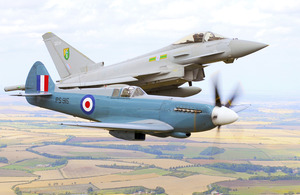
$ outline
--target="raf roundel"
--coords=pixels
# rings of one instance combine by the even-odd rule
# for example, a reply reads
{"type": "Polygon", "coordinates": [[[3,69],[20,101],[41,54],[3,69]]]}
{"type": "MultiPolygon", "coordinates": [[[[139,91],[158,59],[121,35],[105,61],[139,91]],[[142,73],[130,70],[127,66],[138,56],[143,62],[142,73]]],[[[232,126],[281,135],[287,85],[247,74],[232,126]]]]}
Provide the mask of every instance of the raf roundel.
{"type": "Polygon", "coordinates": [[[83,97],[81,101],[81,105],[80,103],[81,108],[84,113],[89,115],[93,113],[95,106],[95,100],[93,96],[91,95],[87,95],[83,97]]]}

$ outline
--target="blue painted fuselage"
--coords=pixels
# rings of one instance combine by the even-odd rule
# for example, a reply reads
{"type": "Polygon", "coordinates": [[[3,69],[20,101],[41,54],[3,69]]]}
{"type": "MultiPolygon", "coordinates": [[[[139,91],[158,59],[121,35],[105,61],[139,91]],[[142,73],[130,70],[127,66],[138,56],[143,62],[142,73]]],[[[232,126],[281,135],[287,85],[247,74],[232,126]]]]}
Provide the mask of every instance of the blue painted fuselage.
{"type": "Polygon", "coordinates": [[[120,123],[146,119],[153,119],[162,121],[170,125],[174,128],[174,132],[199,132],[209,130],[215,128],[215,126],[212,122],[211,116],[214,106],[211,105],[198,103],[189,99],[189,101],[183,98],[174,98],[158,96],[145,95],[138,97],[119,97],[121,96],[114,97],[110,95],[97,95],[97,90],[94,95],[90,89],[88,92],[78,90],[78,92],[65,90],[55,90],[50,96],[26,97],[28,102],[33,105],[64,113],[78,117],[98,122],[115,123],[120,123]],[[87,94],[88,94],[94,98],[93,112],[89,113],[85,112],[82,107],[82,101],[87,94]]]}

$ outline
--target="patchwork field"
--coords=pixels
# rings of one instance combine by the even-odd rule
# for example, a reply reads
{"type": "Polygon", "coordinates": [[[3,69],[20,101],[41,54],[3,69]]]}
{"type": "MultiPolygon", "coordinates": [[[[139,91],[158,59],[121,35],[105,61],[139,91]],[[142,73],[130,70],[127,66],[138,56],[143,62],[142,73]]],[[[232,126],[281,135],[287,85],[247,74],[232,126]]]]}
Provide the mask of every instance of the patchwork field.
{"type": "Polygon", "coordinates": [[[128,159],[124,160],[123,161],[135,163],[141,164],[154,165],[163,169],[168,169],[172,167],[184,166],[188,166],[192,164],[181,160],[169,159],[130,159],[126,160],[128,159]]]}
{"type": "Polygon", "coordinates": [[[32,174],[34,174],[38,176],[40,176],[39,180],[57,180],[64,179],[64,176],[63,176],[61,171],[59,170],[46,170],[44,171],[36,171],[32,174]]]}
{"type": "Polygon", "coordinates": [[[3,157],[7,158],[10,163],[15,163],[13,162],[21,161],[27,159],[33,159],[40,158],[42,157],[33,153],[29,152],[26,151],[26,147],[29,147],[25,145],[11,145],[13,146],[9,146],[6,148],[2,148],[1,151],[1,157],[3,157]]]}
{"type": "Polygon", "coordinates": [[[12,188],[17,185],[19,185],[23,183],[28,183],[28,181],[21,181],[17,179],[19,178],[14,178],[16,179],[12,178],[14,179],[13,182],[7,181],[9,180],[4,180],[6,178],[3,178],[3,182],[4,183],[0,183],[0,185],[1,193],[7,195],[14,195],[16,194],[12,188]]]}
{"type": "Polygon", "coordinates": [[[233,189],[235,189],[236,190],[230,193],[231,194],[237,194],[235,195],[243,194],[247,195],[256,194],[286,194],[290,193],[291,194],[295,192],[298,194],[300,187],[300,181],[236,181],[235,184],[232,182],[223,181],[225,182],[217,182],[217,184],[221,186],[226,187],[233,189]]]}
{"type": "Polygon", "coordinates": [[[300,167],[300,161],[296,161],[290,160],[292,161],[250,161],[251,164],[266,166],[284,166],[292,168],[295,168],[300,167]]]}
{"type": "Polygon", "coordinates": [[[210,190],[215,185],[236,190],[228,194],[283,194],[291,191],[300,193],[300,184],[298,179],[300,171],[300,114],[297,109],[300,102],[288,103],[284,109],[281,104],[259,105],[265,107],[261,109],[255,107],[246,112],[241,114],[241,119],[233,125],[222,127],[220,135],[215,130],[193,134],[189,139],[159,138],[148,136],[146,142],[134,142],[124,141],[111,137],[108,132],[100,129],[71,128],[55,124],[55,122],[66,121],[82,121],[80,119],[29,106],[17,97],[15,104],[0,96],[0,123],[0,190],[1,194],[14,194],[16,189],[29,194],[33,192],[47,194],[58,193],[87,193],[88,188],[96,192],[107,188],[112,195],[114,189],[130,187],[144,187],[151,190],[161,187],[165,190],[165,194],[188,194],[210,190]],[[230,165],[249,166],[249,169],[240,171],[232,168],[223,168],[230,165]],[[211,153],[202,153],[209,148],[215,148],[223,152],[211,153]],[[265,180],[258,180],[260,176],[265,180]],[[257,170],[250,167],[256,166],[257,170]],[[271,106],[276,106],[274,110],[271,106]],[[276,167],[275,171],[271,167],[276,167]],[[276,179],[279,181],[270,181],[276,179]]]}
{"type": "MultiPolygon", "coordinates": [[[[108,175],[118,173],[122,173],[132,171],[128,169],[121,169],[107,168],[99,167],[96,165],[106,164],[105,162],[97,160],[69,160],[67,165],[63,168],[62,167],[61,171],[65,178],[73,178],[90,177],[104,175],[108,175]]],[[[112,162],[110,163],[114,164],[116,163],[112,162]]],[[[121,164],[124,165],[124,164],[125,163],[121,164]]]]}
{"type": "Polygon", "coordinates": [[[72,146],[49,145],[45,146],[44,146],[33,149],[41,153],[45,153],[54,155],[67,156],[92,156],[96,158],[151,158],[152,156],[153,155],[143,153],[138,151],[132,152],[133,151],[114,149],[93,148],[88,148],[72,146]]]}
{"type": "Polygon", "coordinates": [[[56,184],[60,186],[71,185],[75,185],[93,183],[93,185],[99,188],[116,188],[130,186],[142,186],[153,189],[163,184],[164,188],[168,194],[175,194],[173,195],[182,194],[191,194],[196,191],[202,191],[206,190],[206,186],[211,183],[219,181],[229,180],[233,178],[211,176],[205,175],[196,175],[181,179],[179,178],[168,176],[161,176],[151,173],[153,174],[132,175],[128,175],[124,176],[120,175],[115,175],[99,177],[84,178],[76,179],[55,180],[34,182],[30,184],[19,185],[20,188],[25,191],[35,188],[35,189],[52,185],[56,184]],[[185,187],[178,188],[178,184],[185,187]]]}
{"type": "Polygon", "coordinates": [[[113,188],[129,186],[144,186],[152,189],[158,186],[163,186],[167,193],[172,195],[191,194],[196,191],[205,191],[210,183],[213,183],[218,181],[229,180],[233,178],[224,177],[220,177],[204,175],[195,175],[188,177],[184,178],[180,178],[168,176],[162,176],[150,178],[141,179],[128,181],[113,182],[96,184],[96,186],[98,185],[103,187],[104,188],[113,188]]]}

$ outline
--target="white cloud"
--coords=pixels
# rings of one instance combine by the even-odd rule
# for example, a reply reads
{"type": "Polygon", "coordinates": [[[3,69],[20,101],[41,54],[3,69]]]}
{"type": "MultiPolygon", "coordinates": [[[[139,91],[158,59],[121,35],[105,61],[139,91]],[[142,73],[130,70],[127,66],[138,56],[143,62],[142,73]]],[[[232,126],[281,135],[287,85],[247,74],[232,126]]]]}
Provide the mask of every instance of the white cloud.
{"type": "Polygon", "coordinates": [[[237,27],[246,27],[261,28],[265,26],[266,25],[266,21],[271,17],[271,15],[260,11],[256,6],[246,1],[239,1],[235,3],[230,3],[230,2],[225,6],[220,9],[216,10],[213,10],[211,22],[217,23],[221,23],[237,27]]]}
{"type": "Polygon", "coordinates": [[[283,0],[285,1],[277,0],[267,0],[261,1],[257,0],[255,3],[261,10],[278,14],[282,13],[283,14],[289,13],[290,14],[296,13],[299,14],[300,6],[300,1],[298,0],[283,0]]]}

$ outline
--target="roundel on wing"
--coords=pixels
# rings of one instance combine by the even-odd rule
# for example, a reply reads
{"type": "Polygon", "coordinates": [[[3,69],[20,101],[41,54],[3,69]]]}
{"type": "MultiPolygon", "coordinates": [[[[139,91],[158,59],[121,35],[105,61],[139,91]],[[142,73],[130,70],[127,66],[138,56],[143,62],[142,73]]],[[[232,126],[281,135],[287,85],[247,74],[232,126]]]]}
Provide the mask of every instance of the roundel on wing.
{"type": "Polygon", "coordinates": [[[81,105],[80,105],[82,110],[85,114],[89,114],[88,115],[93,113],[95,106],[95,100],[93,96],[91,95],[88,95],[84,96],[81,100],[81,105]]]}

